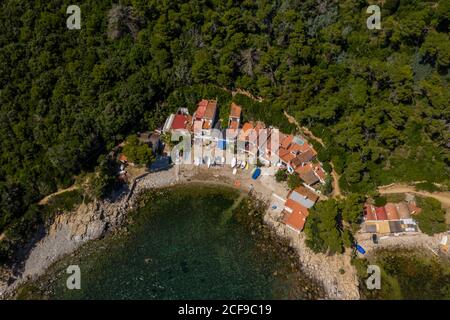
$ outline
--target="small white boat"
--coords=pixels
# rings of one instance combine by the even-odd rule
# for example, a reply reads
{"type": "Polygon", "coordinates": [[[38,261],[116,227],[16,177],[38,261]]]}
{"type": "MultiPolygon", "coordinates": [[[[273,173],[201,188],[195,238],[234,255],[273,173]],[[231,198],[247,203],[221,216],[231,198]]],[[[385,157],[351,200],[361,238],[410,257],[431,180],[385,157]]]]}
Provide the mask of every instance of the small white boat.
{"type": "Polygon", "coordinates": [[[237,159],[235,158],[233,158],[231,162],[231,167],[234,168],[235,167],[237,163],[237,159]]]}
{"type": "Polygon", "coordinates": [[[234,168],[232,173],[234,174],[232,175],[236,175],[237,171],[237,168],[234,168]]]}
{"type": "Polygon", "coordinates": [[[206,156],[205,158],[205,162],[208,168],[211,166],[211,159],[210,158],[206,156]]]}
{"type": "Polygon", "coordinates": [[[194,165],[196,166],[200,166],[201,162],[202,164],[202,159],[197,157],[197,158],[194,159],[194,165]]]}
{"type": "Polygon", "coordinates": [[[242,169],[244,169],[246,167],[247,163],[246,161],[243,161],[240,167],[242,169]]]}

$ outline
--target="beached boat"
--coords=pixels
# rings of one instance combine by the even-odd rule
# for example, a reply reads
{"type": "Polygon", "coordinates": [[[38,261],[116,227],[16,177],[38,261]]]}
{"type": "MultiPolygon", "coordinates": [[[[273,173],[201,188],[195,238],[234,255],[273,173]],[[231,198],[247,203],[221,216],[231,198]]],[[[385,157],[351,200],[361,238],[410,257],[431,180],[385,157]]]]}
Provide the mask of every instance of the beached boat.
{"type": "Polygon", "coordinates": [[[231,162],[231,167],[234,168],[236,166],[237,160],[236,158],[233,158],[231,162]]]}

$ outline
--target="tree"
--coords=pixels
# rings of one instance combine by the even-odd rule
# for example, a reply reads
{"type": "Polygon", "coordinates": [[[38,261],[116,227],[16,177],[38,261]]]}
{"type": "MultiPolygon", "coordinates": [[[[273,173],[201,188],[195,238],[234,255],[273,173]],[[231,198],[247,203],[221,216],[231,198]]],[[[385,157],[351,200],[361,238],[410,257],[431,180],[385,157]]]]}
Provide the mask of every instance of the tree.
{"type": "Polygon", "coordinates": [[[276,172],[275,177],[276,181],[279,182],[286,181],[288,179],[288,175],[286,171],[287,170],[280,169],[276,172]]]}
{"type": "Polygon", "coordinates": [[[307,236],[307,245],[317,252],[342,253],[343,249],[343,241],[341,235],[341,231],[339,227],[339,211],[337,202],[333,199],[330,200],[322,201],[316,204],[314,208],[310,209],[310,213],[305,228],[305,232],[307,236]]]}
{"type": "Polygon", "coordinates": [[[137,136],[135,135],[130,135],[127,139],[124,147],[122,151],[128,158],[132,162],[136,164],[145,165],[149,165],[156,158],[153,154],[152,149],[146,144],[141,144],[137,136]]]}
{"type": "Polygon", "coordinates": [[[445,232],[448,228],[446,222],[445,215],[445,211],[438,200],[431,198],[418,198],[417,203],[421,209],[420,213],[415,216],[416,221],[417,220],[420,230],[429,235],[432,235],[436,233],[445,232]]]}
{"type": "Polygon", "coordinates": [[[290,189],[294,189],[302,185],[302,181],[298,174],[294,173],[288,176],[287,181],[288,186],[290,189]]]}

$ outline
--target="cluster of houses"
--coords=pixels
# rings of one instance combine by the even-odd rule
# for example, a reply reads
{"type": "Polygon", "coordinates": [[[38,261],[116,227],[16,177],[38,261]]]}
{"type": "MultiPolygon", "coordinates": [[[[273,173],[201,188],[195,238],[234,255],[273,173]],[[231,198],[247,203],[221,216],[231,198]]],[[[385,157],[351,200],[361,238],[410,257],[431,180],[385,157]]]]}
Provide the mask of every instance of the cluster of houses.
{"type": "Polygon", "coordinates": [[[299,136],[281,134],[277,128],[267,126],[261,121],[249,121],[242,124],[242,108],[233,102],[230,107],[230,112],[226,128],[222,128],[219,119],[218,104],[216,100],[209,100],[203,99],[198,103],[196,111],[191,116],[186,108],[181,108],[175,113],[170,115],[165,122],[162,131],[166,133],[181,130],[186,130],[190,133],[194,133],[194,140],[209,141],[214,141],[219,149],[225,150],[227,143],[234,143],[237,147],[237,153],[241,152],[253,157],[266,166],[273,166],[286,170],[291,174],[297,174],[303,182],[303,186],[291,191],[288,195],[283,212],[283,220],[286,225],[299,233],[303,229],[308,213],[308,209],[313,206],[319,197],[316,193],[321,193],[315,187],[325,183],[326,174],[321,165],[316,159],[317,153],[304,137],[299,136]],[[218,136],[212,136],[212,129],[217,129],[222,133],[218,136]]]}
{"type": "MultiPolygon", "coordinates": [[[[297,174],[304,184],[288,192],[282,211],[282,220],[285,225],[295,232],[301,232],[305,225],[310,209],[319,199],[317,187],[325,183],[326,174],[320,162],[316,160],[317,153],[304,137],[297,135],[288,135],[280,133],[278,129],[273,127],[268,127],[261,121],[242,123],[242,107],[232,102],[226,128],[222,128],[221,122],[219,118],[219,107],[217,101],[203,99],[198,104],[194,114],[190,115],[187,108],[179,108],[177,112],[167,118],[162,129],[155,132],[149,132],[138,134],[140,142],[148,144],[157,155],[161,150],[160,133],[173,133],[177,131],[184,131],[194,135],[193,140],[207,143],[214,142],[219,149],[225,150],[228,144],[231,143],[237,146],[236,153],[245,153],[258,159],[259,163],[265,166],[274,166],[280,169],[284,169],[291,174],[297,174]]],[[[389,234],[418,231],[418,227],[412,216],[422,210],[416,206],[414,196],[398,203],[389,203],[378,207],[366,202],[364,206],[364,214],[363,231],[368,233],[389,234]]],[[[127,159],[122,155],[121,162],[126,163],[127,159]]]]}
{"type": "Polygon", "coordinates": [[[418,214],[421,210],[421,208],[417,207],[413,196],[403,201],[396,203],[387,202],[384,206],[375,206],[372,204],[366,203],[364,206],[364,222],[362,228],[363,231],[368,233],[387,234],[395,234],[407,232],[417,232],[418,228],[417,224],[413,218],[413,215],[418,214]]]}

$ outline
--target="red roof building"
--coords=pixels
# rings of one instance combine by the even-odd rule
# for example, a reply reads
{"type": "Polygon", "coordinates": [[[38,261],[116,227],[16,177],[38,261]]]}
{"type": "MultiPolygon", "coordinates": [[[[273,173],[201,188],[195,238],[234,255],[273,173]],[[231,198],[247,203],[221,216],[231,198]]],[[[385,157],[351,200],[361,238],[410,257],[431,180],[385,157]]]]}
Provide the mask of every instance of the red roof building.
{"type": "Polygon", "coordinates": [[[283,220],[285,224],[295,231],[299,232],[303,230],[307,218],[309,214],[308,209],[303,206],[299,203],[291,199],[288,199],[285,204],[283,220]]]}
{"type": "Polygon", "coordinates": [[[175,130],[180,129],[186,129],[188,124],[189,124],[190,117],[188,115],[180,114],[176,114],[173,120],[172,124],[171,129],[175,130]]]}
{"type": "Polygon", "coordinates": [[[384,207],[375,207],[376,220],[388,220],[386,212],[384,207]]]}
{"type": "Polygon", "coordinates": [[[388,221],[389,220],[399,220],[399,217],[398,212],[396,206],[392,203],[387,203],[384,208],[385,208],[386,213],[388,221]]]}
{"type": "Polygon", "coordinates": [[[375,207],[369,204],[365,204],[364,208],[364,212],[365,220],[377,220],[377,217],[375,211],[375,207]]]}

